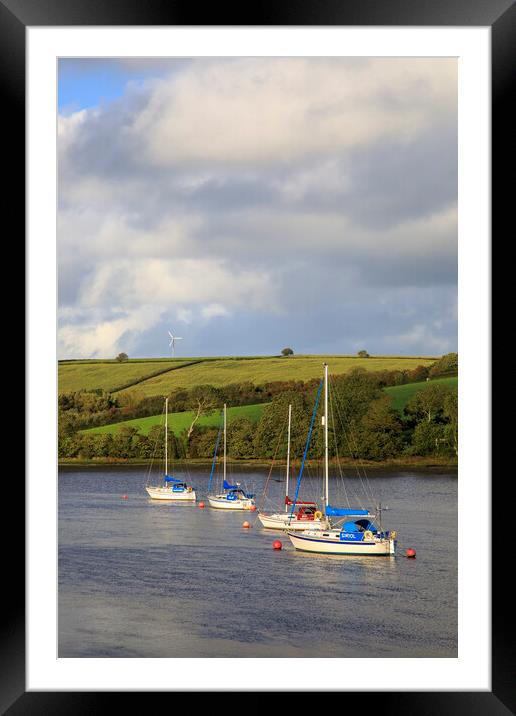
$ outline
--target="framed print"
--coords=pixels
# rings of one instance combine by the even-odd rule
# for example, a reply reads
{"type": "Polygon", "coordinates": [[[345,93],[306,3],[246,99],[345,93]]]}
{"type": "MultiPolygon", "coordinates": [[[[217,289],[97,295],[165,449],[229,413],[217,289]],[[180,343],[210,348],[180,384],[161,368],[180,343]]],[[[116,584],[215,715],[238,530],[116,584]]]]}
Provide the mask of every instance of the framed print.
{"type": "Polygon", "coordinates": [[[192,6],[111,2],[94,9],[86,3],[1,0],[2,71],[9,138],[28,153],[12,163],[11,191],[27,234],[27,455],[25,505],[17,495],[8,561],[10,610],[2,642],[2,708],[11,714],[44,710],[61,713],[101,710],[108,692],[334,691],[408,713],[515,713],[513,653],[505,631],[514,618],[501,594],[502,556],[494,548],[504,498],[491,479],[490,396],[490,215],[500,228],[509,189],[494,170],[490,197],[491,151],[496,170],[514,121],[507,105],[514,55],[513,3],[367,3],[258,7],[235,14],[217,6],[197,17],[192,6]],[[335,506],[328,475],[347,448],[328,433],[342,387],[326,371],[288,376],[297,397],[282,397],[284,374],[269,372],[258,387],[252,375],[269,355],[281,366],[324,354],[330,364],[348,352],[370,363],[356,377],[359,404],[375,357],[394,353],[418,357],[406,370],[388,364],[360,421],[347,458],[364,461],[351,486],[372,493],[366,472],[387,455],[431,455],[424,465],[458,464],[458,481],[433,479],[435,497],[413,496],[410,478],[391,492],[415,518],[406,528],[412,542],[396,537],[396,510],[372,500],[335,506]],[[406,388],[408,370],[441,380],[439,419],[423,426],[432,408],[405,398],[403,420],[378,391],[406,388]],[[238,403],[210,362],[239,355],[245,364],[238,380],[238,403]],[[72,381],[75,370],[100,360],[115,366],[120,379],[94,377],[87,388],[72,381]],[[436,356],[456,356],[461,353],[458,424],[447,379],[457,392],[457,373],[435,373],[436,356]],[[288,522],[286,532],[268,533],[262,504],[272,494],[288,522]],[[157,454],[164,462],[160,484],[148,477],[140,495],[135,485],[157,454]],[[343,548],[362,551],[363,567],[334,567],[343,548]],[[109,433],[111,425],[155,419],[144,432],[109,433]],[[110,483],[87,467],[134,461],[134,470],[111,469],[110,483]],[[286,464],[286,483],[263,477],[278,455],[286,464]],[[315,497],[302,494],[319,465],[323,477],[315,497]],[[322,524],[294,535],[294,514],[322,524]],[[262,470],[254,485],[246,483],[245,459],[262,470]],[[211,377],[186,385],[186,372],[207,368],[211,377]],[[370,567],[363,546],[390,555],[370,567]],[[339,302],[344,295],[355,320],[342,318],[339,302]],[[57,359],[71,380],[58,386],[57,359]],[[290,400],[288,427],[277,427],[290,400]],[[303,331],[327,336],[305,342],[303,331]],[[65,477],[57,480],[58,450],[65,477]],[[327,557],[314,562],[310,549],[327,557]]]}

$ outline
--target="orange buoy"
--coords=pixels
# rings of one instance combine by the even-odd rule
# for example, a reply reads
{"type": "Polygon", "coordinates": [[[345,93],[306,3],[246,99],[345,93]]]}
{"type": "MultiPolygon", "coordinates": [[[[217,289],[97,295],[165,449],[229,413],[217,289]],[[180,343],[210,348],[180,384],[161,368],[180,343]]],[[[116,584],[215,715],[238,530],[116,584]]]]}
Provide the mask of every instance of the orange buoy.
{"type": "Polygon", "coordinates": [[[279,540],[275,540],[273,543],[273,549],[276,550],[281,550],[282,548],[282,542],[279,540]]]}
{"type": "Polygon", "coordinates": [[[242,525],[243,528],[250,528],[251,526],[249,522],[245,521],[244,521],[242,525]]]}
{"type": "Polygon", "coordinates": [[[412,548],[410,548],[406,550],[406,557],[411,558],[416,558],[416,551],[412,548]]]}
{"type": "Polygon", "coordinates": [[[205,503],[203,501],[199,502],[199,503],[198,507],[202,509],[205,507],[205,503]]]}
{"type": "Polygon", "coordinates": [[[249,508],[250,511],[253,512],[257,510],[256,505],[251,505],[249,508]]]}
{"type": "Polygon", "coordinates": [[[128,500],[128,495],[124,494],[126,495],[122,495],[122,499],[126,500],[127,498],[128,500]]]}

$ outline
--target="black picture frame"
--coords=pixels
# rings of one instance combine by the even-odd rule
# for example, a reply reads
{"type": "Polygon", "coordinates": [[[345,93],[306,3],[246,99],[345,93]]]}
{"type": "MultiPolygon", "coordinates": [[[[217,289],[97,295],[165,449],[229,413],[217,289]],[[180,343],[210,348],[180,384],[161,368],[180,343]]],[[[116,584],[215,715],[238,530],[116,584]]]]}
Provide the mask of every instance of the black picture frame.
{"type": "MultiPolygon", "coordinates": [[[[295,3],[274,1],[237,6],[216,4],[202,6],[169,0],[22,0],[0,0],[0,85],[7,112],[3,112],[4,140],[7,136],[14,156],[9,163],[9,213],[16,218],[16,236],[20,247],[24,247],[25,223],[25,32],[28,26],[239,25],[483,26],[491,28],[492,50],[492,228],[494,236],[509,225],[508,212],[512,205],[513,184],[505,180],[502,168],[507,164],[508,140],[513,135],[516,122],[514,110],[510,105],[511,83],[514,79],[516,36],[516,10],[513,0],[363,0],[299,0],[295,3]]],[[[3,573],[9,577],[4,583],[0,643],[0,711],[15,716],[27,713],[72,714],[98,713],[114,706],[119,707],[122,694],[87,692],[25,692],[25,571],[22,558],[25,542],[23,501],[18,499],[8,509],[18,510],[3,552],[3,573]]],[[[434,714],[516,714],[516,652],[509,636],[514,632],[515,610],[504,596],[507,563],[501,553],[492,552],[492,692],[367,692],[367,710],[381,709],[383,713],[434,714]]],[[[495,481],[492,487],[492,508],[494,513],[502,511],[507,498],[495,481]]],[[[149,694],[126,693],[136,709],[149,694]]],[[[363,694],[356,692],[346,694],[346,707],[355,697],[363,702],[363,694]]],[[[407,689],[410,689],[410,674],[407,674],[407,689]]]]}

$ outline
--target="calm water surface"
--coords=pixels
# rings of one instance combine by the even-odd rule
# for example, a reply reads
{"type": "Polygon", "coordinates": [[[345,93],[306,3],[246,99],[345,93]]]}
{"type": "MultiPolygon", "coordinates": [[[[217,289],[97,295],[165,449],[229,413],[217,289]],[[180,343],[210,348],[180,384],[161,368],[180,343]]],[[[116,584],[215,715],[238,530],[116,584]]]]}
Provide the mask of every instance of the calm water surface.
{"type": "MultiPolygon", "coordinates": [[[[390,508],[383,514],[383,527],[398,531],[398,556],[393,558],[311,555],[294,550],[287,536],[261,528],[255,513],[224,511],[151,501],[145,491],[145,467],[104,467],[61,468],[59,478],[59,657],[457,657],[457,475],[418,471],[369,471],[369,481],[374,495],[390,508]],[[403,557],[407,546],[417,549],[416,561],[403,557]],[[278,537],[283,541],[283,551],[273,551],[271,542],[278,537]],[[254,526],[248,531],[241,527],[246,518],[254,526]]],[[[268,470],[232,470],[230,477],[255,490],[259,504],[268,470]]],[[[266,506],[279,506],[284,496],[284,483],[277,477],[268,482],[266,506]]],[[[206,496],[208,469],[188,470],[201,498],[206,496]]],[[[342,482],[332,481],[332,503],[345,505],[342,482]]],[[[345,481],[349,494],[361,487],[356,477],[345,481]]],[[[187,474],[176,468],[174,475],[181,477],[187,474]]]]}

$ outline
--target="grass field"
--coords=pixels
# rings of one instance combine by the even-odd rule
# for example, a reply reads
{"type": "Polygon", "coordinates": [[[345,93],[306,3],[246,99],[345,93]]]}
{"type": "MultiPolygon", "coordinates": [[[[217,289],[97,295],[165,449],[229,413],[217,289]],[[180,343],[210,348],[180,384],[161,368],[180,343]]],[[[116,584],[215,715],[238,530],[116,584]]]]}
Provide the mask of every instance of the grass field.
{"type": "Polygon", "coordinates": [[[458,377],[444,377],[431,380],[397,386],[388,387],[384,389],[392,398],[392,406],[401,412],[402,412],[405,406],[414,394],[431,386],[437,384],[453,387],[458,385],[458,377]]]}
{"type": "Polygon", "coordinates": [[[111,361],[81,361],[59,362],[58,379],[60,393],[84,390],[102,389],[108,392],[129,384],[135,384],[141,380],[154,375],[158,372],[178,367],[190,361],[169,359],[165,361],[161,360],[151,361],[129,361],[122,363],[111,361]]]}
{"type": "Polygon", "coordinates": [[[277,381],[288,380],[306,381],[321,376],[323,360],[328,362],[331,374],[343,374],[356,367],[362,367],[370,371],[403,369],[410,370],[419,365],[431,365],[437,358],[427,357],[379,357],[361,358],[354,356],[291,356],[289,357],[191,358],[148,361],[142,359],[121,363],[106,361],[64,361],[59,363],[59,393],[100,388],[109,392],[121,392],[135,387],[146,396],[167,394],[179,388],[189,389],[197,385],[208,384],[219,387],[232,383],[250,382],[256,385],[277,381]]]}
{"type": "Polygon", "coordinates": [[[305,381],[322,376],[322,361],[327,360],[330,372],[334,374],[346,373],[353,368],[360,366],[372,371],[386,369],[412,369],[421,364],[428,365],[436,359],[426,358],[377,358],[373,357],[364,359],[356,357],[328,356],[293,356],[284,358],[251,359],[242,361],[223,359],[200,363],[146,380],[138,385],[138,390],[148,396],[155,395],[165,395],[179,388],[191,388],[197,385],[208,384],[218,387],[233,383],[250,382],[256,385],[261,385],[268,382],[287,380],[296,380],[305,381]]]}
{"type": "Polygon", "coordinates": [[[277,381],[288,380],[305,381],[322,376],[322,363],[326,360],[329,364],[330,372],[334,374],[342,374],[360,366],[368,370],[397,369],[412,369],[418,365],[430,365],[435,359],[429,358],[401,358],[391,357],[379,358],[373,357],[364,359],[356,357],[334,356],[292,356],[285,358],[277,357],[239,360],[233,359],[224,359],[204,361],[181,369],[150,378],[138,384],[138,390],[147,396],[167,394],[179,388],[189,389],[197,385],[208,384],[219,387],[233,383],[250,382],[256,385],[277,381]]]}
{"type": "MultiPolygon", "coordinates": [[[[164,416],[161,414],[153,416],[125,421],[119,423],[88,429],[80,432],[87,433],[105,434],[108,433],[114,434],[122,427],[133,427],[138,429],[141,434],[147,435],[153,425],[163,424],[164,416]]],[[[245,406],[227,408],[227,421],[229,423],[238,418],[246,418],[254,422],[258,422],[266,404],[256,404],[245,406]]],[[[179,435],[184,429],[189,427],[193,418],[193,411],[187,411],[179,413],[170,413],[168,419],[169,428],[173,431],[175,435],[179,435]]],[[[201,417],[196,425],[204,426],[219,426],[221,420],[220,411],[217,410],[210,415],[201,417]]]]}

